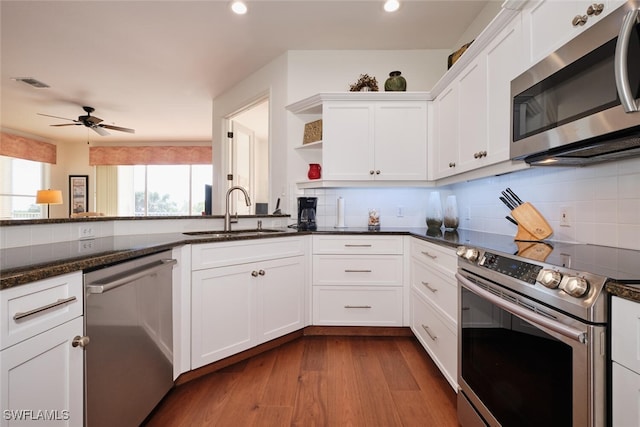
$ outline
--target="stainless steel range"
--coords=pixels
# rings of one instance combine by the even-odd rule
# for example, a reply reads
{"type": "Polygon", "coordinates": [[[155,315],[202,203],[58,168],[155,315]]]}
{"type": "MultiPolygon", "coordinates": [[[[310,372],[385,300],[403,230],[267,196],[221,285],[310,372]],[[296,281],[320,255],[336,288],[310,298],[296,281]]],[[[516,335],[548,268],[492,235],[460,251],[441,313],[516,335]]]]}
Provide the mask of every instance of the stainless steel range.
{"type": "Polygon", "coordinates": [[[477,426],[604,426],[607,422],[607,335],[608,299],[604,285],[612,278],[633,282],[640,278],[638,252],[588,245],[557,244],[542,242],[514,242],[507,239],[498,239],[482,248],[462,246],[458,248],[459,260],[457,278],[460,286],[459,297],[458,417],[462,427],[477,426]]]}

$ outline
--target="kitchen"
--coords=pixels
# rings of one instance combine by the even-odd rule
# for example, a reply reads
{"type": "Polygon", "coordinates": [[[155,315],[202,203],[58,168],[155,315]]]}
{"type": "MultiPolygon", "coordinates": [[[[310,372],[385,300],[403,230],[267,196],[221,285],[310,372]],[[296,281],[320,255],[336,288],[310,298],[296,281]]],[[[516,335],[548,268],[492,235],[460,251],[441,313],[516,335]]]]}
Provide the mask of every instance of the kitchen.
{"type": "MultiPolygon", "coordinates": [[[[475,177],[473,171],[465,176],[465,182],[455,182],[458,178],[445,179],[437,188],[444,194],[454,194],[458,197],[462,223],[461,228],[513,236],[515,228],[503,218],[507,212],[497,199],[501,189],[508,187],[513,188],[525,199],[537,206],[545,215],[556,232],[554,238],[638,250],[638,225],[637,160],[624,160],[585,168],[546,169],[537,167],[507,175],[503,169],[492,173],[480,172],[490,177],[467,181],[475,177]],[[570,227],[561,226],[561,212],[568,213],[570,227]]],[[[298,194],[315,195],[319,197],[319,224],[331,227],[335,221],[335,200],[341,195],[346,201],[347,225],[358,227],[364,226],[368,207],[377,206],[381,208],[382,227],[422,227],[424,223],[427,196],[434,188],[371,189],[367,188],[333,188],[300,190],[295,183],[306,174],[307,162],[291,156],[273,156],[280,159],[292,157],[285,177],[272,176],[274,188],[283,187],[288,211],[292,211],[293,202],[298,194]]],[[[258,93],[264,90],[265,82],[278,86],[291,85],[286,99],[278,99],[274,89],[272,103],[283,108],[274,107],[274,122],[280,122],[276,114],[285,114],[284,107],[306,97],[338,86],[349,80],[365,59],[398,63],[397,52],[362,52],[351,59],[354,69],[322,87],[311,87],[307,80],[311,69],[320,73],[332,57],[346,66],[349,62],[337,52],[297,52],[293,51],[271,64],[235,89],[240,93],[258,93]],[[284,74],[288,76],[288,83],[280,77],[284,74]],[[299,83],[298,89],[291,81],[299,83]]],[[[278,128],[275,124],[272,135],[289,141],[284,153],[288,153],[300,142],[300,126],[293,118],[284,120],[288,125],[278,128]]],[[[234,98],[247,98],[232,92],[214,100],[214,112],[221,117],[234,105],[234,98]]],[[[409,82],[421,83],[416,73],[409,64],[402,69],[409,82]]],[[[424,82],[424,90],[430,90],[437,82],[424,82]]],[[[386,68],[377,75],[384,75],[386,68]]]]}

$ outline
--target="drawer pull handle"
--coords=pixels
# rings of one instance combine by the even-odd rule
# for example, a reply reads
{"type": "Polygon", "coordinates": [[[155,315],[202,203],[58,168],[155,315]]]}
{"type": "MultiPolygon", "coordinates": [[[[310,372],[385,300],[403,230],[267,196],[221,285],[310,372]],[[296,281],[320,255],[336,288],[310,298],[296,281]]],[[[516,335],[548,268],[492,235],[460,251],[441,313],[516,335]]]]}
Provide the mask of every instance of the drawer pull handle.
{"type": "Polygon", "coordinates": [[[423,324],[422,323],[422,327],[428,335],[433,341],[437,341],[437,336],[432,334],[428,326],[427,326],[423,324]]]}
{"type": "Polygon", "coordinates": [[[369,305],[368,305],[345,305],[344,308],[347,309],[369,309],[373,307],[369,305]]]}
{"type": "Polygon", "coordinates": [[[372,245],[370,244],[346,244],[343,246],[348,247],[372,247],[372,245]]]}
{"type": "Polygon", "coordinates": [[[432,292],[434,293],[437,292],[438,289],[436,288],[434,288],[427,282],[422,281],[421,283],[426,287],[432,292]]]}
{"type": "Polygon", "coordinates": [[[421,253],[431,258],[432,259],[436,259],[437,257],[437,255],[433,255],[426,251],[421,251],[421,253]]]}
{"type": "Polygon", "coordinates": [[[12,318],[17,321],[24,318],[53,308],[67,304],[76,300],[76,296],[74,296],[64,299],[59,299],[55,302],[26,312],[17,312],[12,318]]]}
{"type": "Polygon", "coordinates": [[[364,270],[352,269],[344,269],[345,273],[371,273],[372,271],[373,270],[362,269],[364,270]]]}

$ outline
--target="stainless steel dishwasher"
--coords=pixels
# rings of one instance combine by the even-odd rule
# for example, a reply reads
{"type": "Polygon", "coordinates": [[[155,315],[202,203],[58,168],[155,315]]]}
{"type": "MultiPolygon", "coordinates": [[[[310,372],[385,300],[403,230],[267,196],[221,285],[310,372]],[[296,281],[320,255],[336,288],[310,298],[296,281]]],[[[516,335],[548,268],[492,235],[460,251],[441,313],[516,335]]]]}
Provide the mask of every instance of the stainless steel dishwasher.
{"type": "Polygon", "coordinates": [[[170,250],[92,271],[86,271],[84,275],[85,293],[85,351],[85,414],[87,427],[114,426],[138,426],[153,409],[173,385],[172,304],[172,266],[177,263],[171,256],[170,250]]]}

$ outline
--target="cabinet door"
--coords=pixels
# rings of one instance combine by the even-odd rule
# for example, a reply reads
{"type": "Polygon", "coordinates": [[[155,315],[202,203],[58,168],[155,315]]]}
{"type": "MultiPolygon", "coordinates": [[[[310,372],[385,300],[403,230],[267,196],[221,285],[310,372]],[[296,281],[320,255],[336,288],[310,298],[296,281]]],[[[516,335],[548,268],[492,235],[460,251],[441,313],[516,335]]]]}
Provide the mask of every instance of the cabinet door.
{"type": "Polygon", "coordinates": [[[252,323],[257,309],[253,283],[254,278],[251,274],[254,269],[250,264],[196,271],[192,273],[192,369],[196,368],[247,349],[254,344],[252,338],[253,327],[252,323]]]}
{"type": "Polygon", "coordinates": [[[638,408],[638,403],[640,400],[640,375],[630,370],[619,364],[614,362],[612,365],[612,426],[636,426],[640,425],[640,412],[638,408]]]}
{"type": "Polygon", "coordinates": [[[83,335],[83,317],[78,317],[61,325],[19,343],[0,352],[0,407],[9,412],[3,412],[0,425],[51,425],[54,420],[56,426],[84,426],[83,399],[84,394],[83,353],[82,347],[72,347],[73,337],[83,335]],[[18,418],[26,421],[17,422],[18,418]]]}
{"type": "Polygon", "coordinates": [[[374,175],[373,128],[373,103],[354,101],[348,102],[342,101],[340,102],[328,102],[323,107],[323,153],[322,176],[324,180],[372,180],[374,175]]]}
{"type": "Polygon", "coordinates": [[[473,62],[466,67],[458,81],[459,99],[459,120],[458,159],[455,171],[460,172],[474,169],[480,166],[481,153],[485,153],[487,145],[487,111],[486,58],[480,54],[473,62]]]}
{"type": "Polygon", "coordinates": [[[434,163],[434,178],[440,178],[456,174],[456,164],[458,157],[459,125],[459,103],[457,82],[452,82],[438,97],[435,102],[434,125],[435,144],[434,149],[435,156],[434,163]]]}
{"type": "Polygon", "coordinates": [[[615,1],[599,1],[594,3],[603,3],[605,8],[601,15],[588,17],[585,25],[574,26],[572,22],[575,16],[586,16],[588,7],[595,2],[588,0],[575,0],[571,1],[565,0],[561,1],[555,0],[540,0],[538,1],[528,2],[523,11],[523,16],[526,29],[526,41],[530,55],[528,64],[534,64],[597,22],[622,3],[615,1]]]}
{"type": "Polygon", "coordinates": [[[390,101],[376,103],[375,110],[375,128],[374,132],[375,146],[375,179],[382,180],[427,180],[427,101],[390,101]]]}
{"type": "Polygon", "coordinates": [[[262,343],[300,329],[304,327],[304,309],[306,282],[306,271],[304,257],[293,257],[261,263],[257,266],[258,277],[254,278],[254,283],[257,288],[256,293],[258,300],[258,320],[257,325],[258,331],[257,344],[262,343]]]}
{"type": "Polygon", "coordinates": [[[522,47],[522,30],[521,17],[519,14],[511,24],[494,39],[486,50],[487,84],[487,131],[486,146],[487,156],[482,158],[483,165],[486,165],[508,160],[511,140],[511,106],[510,83],[514,78],[524,71],[527,66],[525,62],[526,55],[522,47]]]}

